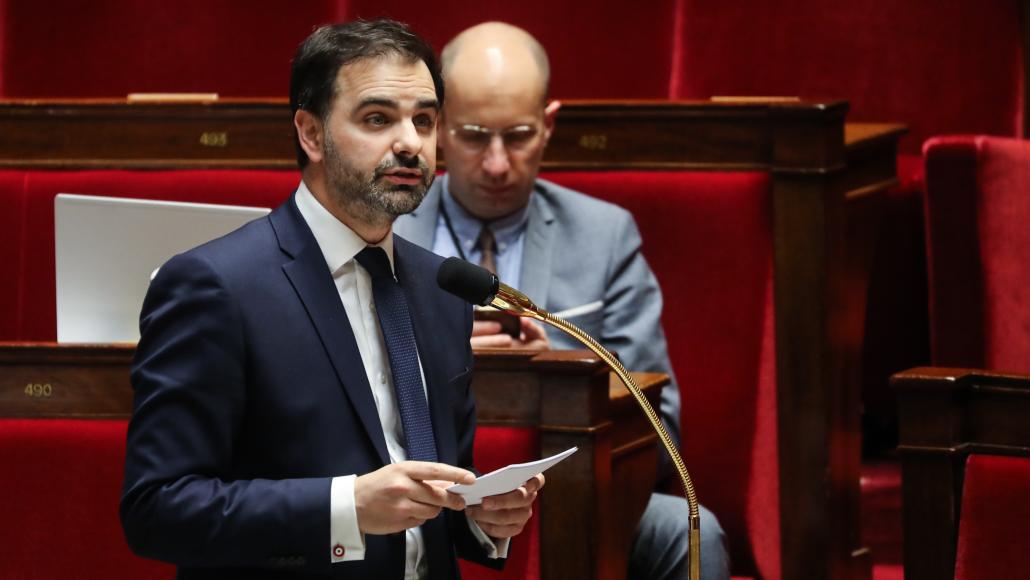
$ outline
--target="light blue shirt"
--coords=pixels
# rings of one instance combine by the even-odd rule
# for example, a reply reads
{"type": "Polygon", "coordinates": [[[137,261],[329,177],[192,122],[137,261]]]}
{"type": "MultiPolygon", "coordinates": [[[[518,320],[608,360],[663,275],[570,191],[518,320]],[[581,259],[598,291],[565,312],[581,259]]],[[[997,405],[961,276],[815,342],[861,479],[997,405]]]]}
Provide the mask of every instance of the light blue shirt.
{"type": "MultiPolygon", "coordinates": [[[[445,174],[438,179],[443,179],[441,200],[442,206],[435,230],[432,251],[437,254],[446,257],[462,257],[475,264],[480,264],[481,253],[476,244],[484,222],[468,213],[454,198],[449,191],[449,176],[445,174]],[[454,237],[462,247],[460,252],[455,244],[454,237]],[[453,233],[448,227],[447,218],[449,218],[453,233]]],[[[495,260],[498,278],[511,287],[519,288],[525,234],[528,215],[528,204],[517,212],[489,223],[497,245],[495,260]]]]}

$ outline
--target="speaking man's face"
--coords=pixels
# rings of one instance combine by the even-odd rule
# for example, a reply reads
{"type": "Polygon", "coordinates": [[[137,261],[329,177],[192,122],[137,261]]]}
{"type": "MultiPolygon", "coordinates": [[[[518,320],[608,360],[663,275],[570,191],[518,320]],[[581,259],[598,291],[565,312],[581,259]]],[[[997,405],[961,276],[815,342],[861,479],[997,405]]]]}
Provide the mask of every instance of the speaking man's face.
{"type": "Polygon", "coordinates": [[[384,57],[357,61],[341,67],[337,77],[337,90],[330,113],[324,125],[324,162],[329,193],[339,203],[371,224],[414,211],[434,178],[436,159],[436,134],[439,106],[432,78],[424,62],[406,60],[399,57],[384,57]]]}

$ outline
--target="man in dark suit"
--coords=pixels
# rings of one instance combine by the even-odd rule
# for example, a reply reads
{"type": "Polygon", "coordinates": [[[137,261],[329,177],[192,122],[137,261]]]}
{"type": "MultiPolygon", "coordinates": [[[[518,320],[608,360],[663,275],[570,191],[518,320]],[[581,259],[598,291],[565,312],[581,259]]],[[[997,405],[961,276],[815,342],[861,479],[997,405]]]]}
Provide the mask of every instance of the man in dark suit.
{"type": "Polygon", "coordinates": [[[267,217],[170,260],[153,280],[141,313],[141,337],[132,374],[135,397],[129,432],[121,516],[129,544],[138,554],[179,564],[179,578],[291,577],[300,572],[347,578],[457,578],[456,554],[495,567],[506,554],[508,539],[521,531],[543,478],[539,475],[515,491],[466,508],[461,497],[444,490],[452,482],[470,483],[475,413],[470,387],[472,314],[466,304],[436,288],[435,275],[441,259],[391,234],[393,219],[417,207],[434,176],[437,120],[444,90],[431,49],[403,26],[387,20],[320,27],[300,46],[292,67],[291,95],[302,180],[295,194],[267,217]]]}

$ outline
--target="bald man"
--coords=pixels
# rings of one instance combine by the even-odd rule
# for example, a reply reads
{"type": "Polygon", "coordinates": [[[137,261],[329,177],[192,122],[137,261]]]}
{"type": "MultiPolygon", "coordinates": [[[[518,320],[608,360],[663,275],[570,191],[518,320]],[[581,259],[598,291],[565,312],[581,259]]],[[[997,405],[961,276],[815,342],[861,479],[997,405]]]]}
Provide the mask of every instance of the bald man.
{"type": "MultiPolygon", "coordinates": [[[[449,172],[435,181],[417,211],[397,219],[394,232],[443,256],[456,256],[491,267],[506,283],[520,289],[550,312],[561,313],[619,355],[628,369],[673,374],[660,321],[662,298],[655,278],[640,251],[641,239],[633,218],[626,210],[537,178],[545,148],[552,133],[560,103],[547,101],[549,66],[545,49],[528,33],[505,23],[480,24],[461,33],[446,46],[441,57],[448,95],[441,118],[440,140],[449,172]]],[[[683,498],[654,492],[637,529],[627,577],[661,579],[686,578],[688,505],[683,498]]],[[[514,334],[503,333],[499,322],[476,321],[472,341],[473,346],[524,346],[544,348],[580,348],[578,343],[561,333],[523,318],[514,334]]],[[[713,515],[702,507],[702,579],[711,580],[730,578],[724,533],[713,515]]],[[[663,390],[660,412],[665,427],[678,440],[680,407],[679,392],[674,382],[663,390]]],[[[664,475],[671,475],[667,456],[662,453],[664,475]]]]}

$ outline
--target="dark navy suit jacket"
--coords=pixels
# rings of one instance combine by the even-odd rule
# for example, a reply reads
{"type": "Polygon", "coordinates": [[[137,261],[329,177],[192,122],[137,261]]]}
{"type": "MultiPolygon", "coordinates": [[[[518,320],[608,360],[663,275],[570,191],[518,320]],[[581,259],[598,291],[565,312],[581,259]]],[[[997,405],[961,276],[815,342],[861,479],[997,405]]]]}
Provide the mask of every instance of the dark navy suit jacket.
{"type": "MultiPolygon", "coordinates": [[[[320,248],[291,198],[268,216],[168,261],[152,282],[141,313],[141,337],[133,366],[134,410],[129,430],[121,516],[128,543],[138,554],[179,565],[179,578],[306,577],[312,573],[344,578],[402,579],[404,564],[404,533],[367,537],[364,561],[330,564],[330,485],[332,476],[369,473],[389,463],[383,432],[353,333],[320,248]]],[[[439,461],[471,469],[475,411],[469,384],[472,360],[469,342],[472,320],[469,306],[438,288],[434,280],[441,258],[395,237],[395,271],[408,299],[423,366],[439,461]]],[[[448,511],[423,527],[431,579],[457,578],[456,554],[483,563],[486,557],[472,536],[463,513],[448,511]]]]}

